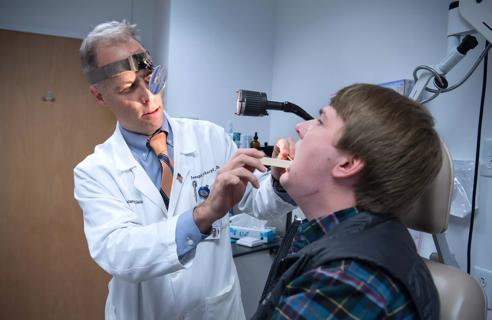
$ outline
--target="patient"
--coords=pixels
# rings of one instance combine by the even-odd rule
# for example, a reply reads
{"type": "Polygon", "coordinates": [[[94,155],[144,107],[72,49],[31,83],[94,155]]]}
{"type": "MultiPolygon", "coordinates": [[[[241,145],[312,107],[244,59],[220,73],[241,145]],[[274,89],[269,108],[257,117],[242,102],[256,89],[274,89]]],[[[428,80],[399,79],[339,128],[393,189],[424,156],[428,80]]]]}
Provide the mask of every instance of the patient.
{"type": "Polygon", "coordinates": [[[424,263],[417,253],[412,238],[395,213],[404,211],[422,194],[423,190],[436,176],[442,164],[440,141],[433,127],[433,118],[424,107],[392,90],[369,84],[355,84],[341,90],[331,99],[331,105],[321,109],[319,118],[298,124],[296,129],[301,140],[296,144],[295,158],[290,167],[280,178],[280,183],[297,203],[307,218],[299,227],[288,255],[271,268],[266,294],[254,316],[255,319],[434,319],[439,318],[439,304],[437,292],[430,274],[424,263]]]}

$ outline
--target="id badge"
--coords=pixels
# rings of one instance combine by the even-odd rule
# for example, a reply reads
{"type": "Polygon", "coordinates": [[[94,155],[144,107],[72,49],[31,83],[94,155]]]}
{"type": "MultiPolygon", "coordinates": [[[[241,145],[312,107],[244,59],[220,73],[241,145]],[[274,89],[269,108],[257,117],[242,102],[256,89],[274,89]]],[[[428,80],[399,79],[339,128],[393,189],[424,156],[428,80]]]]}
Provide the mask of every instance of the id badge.
{"type": "Polygon", "coordinates": [[[212,240],[219,239],[222,227],[222,219],[218,219],[220,220],[216,220],[212,225],[211,234],[206,238],[212,240]]]}

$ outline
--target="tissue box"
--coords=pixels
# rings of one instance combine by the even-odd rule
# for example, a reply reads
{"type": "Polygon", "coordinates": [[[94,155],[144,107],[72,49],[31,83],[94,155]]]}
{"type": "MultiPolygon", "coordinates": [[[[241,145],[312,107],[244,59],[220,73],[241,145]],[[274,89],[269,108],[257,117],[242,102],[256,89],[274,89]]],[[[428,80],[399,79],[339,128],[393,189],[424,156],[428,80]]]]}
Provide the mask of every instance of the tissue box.
{"type": "Polygon", "coordinates": [[[265,243],[271,242],[275,239],[276,233],[275,228],[269,228],[271,227],[263,228],[254,228],[238,226],[229,226],[229,234],[232,239],[238,239],[244,237],[251,237],[259,239],[265,243]]]}

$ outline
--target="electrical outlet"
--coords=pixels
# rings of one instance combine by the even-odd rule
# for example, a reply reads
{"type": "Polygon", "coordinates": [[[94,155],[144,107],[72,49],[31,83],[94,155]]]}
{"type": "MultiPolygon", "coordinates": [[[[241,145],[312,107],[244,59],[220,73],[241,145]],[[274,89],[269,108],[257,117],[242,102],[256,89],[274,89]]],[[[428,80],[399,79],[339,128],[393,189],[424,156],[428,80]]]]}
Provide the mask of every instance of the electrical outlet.
{"type": "Polygon", "coordinates": [[[491,270],[476,266],[474,266],[473,272],[472,276],[477,280],[484,290],[485,293],[487,297],[488,305],[488,309],[491,310],[492,308],[492,270],[491,270]]]}
{"type": "Polygon", "coordinates": [[[482,157],[480,172],[481,176],[492,177],[492,139],[488,137],[485,141],[484,145],[484,149],[486,149],[481,152],[481,159],[482,157]]]}

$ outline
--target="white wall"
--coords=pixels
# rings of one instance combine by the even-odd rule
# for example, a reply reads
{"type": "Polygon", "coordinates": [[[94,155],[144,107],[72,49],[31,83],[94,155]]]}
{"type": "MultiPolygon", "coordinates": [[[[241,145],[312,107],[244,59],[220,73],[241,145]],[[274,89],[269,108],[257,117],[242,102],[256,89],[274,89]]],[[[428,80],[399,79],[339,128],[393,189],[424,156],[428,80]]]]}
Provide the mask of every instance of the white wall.
{"type": "MultiPolygon", "coordinates": [[[[167,42],[162,42],[154,36],[155,24],[163,28],[162,32],[169,32],[164,27],[166,23],[166,12],[161,12],[166,8],[165,4],[170,0],[64,0],[45,0],[41,1],[33,0],[17,0],[13,1],[1,0],[0,5],[0,28],[10,30],[83,39],[93,27],[102,22],[113,20],[125,20],[137,24],[141,33],[142,40],[151,52],[160,47],[167,46],[167,42]],[[161,24],[154,23],[154,19],[161,24]]],[[[160,34],[156,30],[155,35],[160,34]]],[[[168,39],[166,34],[164,40],[168,39]]]]}
{"type": "Polygon", "coordinates": [[[94,0],[82,1],[78,1],[70,0],[66,1],[56,0],[46,0],[42,1],[30,0],[24,0],[8,1],[2,0],[0,7],[0,27],[6,29],[36,33],[69,37],[76,38],[82,38],[90,31],[90,27],[100,22],[110,19],[129,19],[131,16],[131,0],[110,0],[98,1],[94,0]]]}
{"type": "MultiPolygon", "coordinates": [[[[156,0],[152,8],[153,16],[152,34],[153,38],[150,42],[153,46],[153,50],[151,52],[153,59],[157,64],[161,64],[168,65],[169,48],[170,8],[170,0],[156,0]]],[[[138,20],[145,19],[143,18],[138,20]]]]}
{"type": "Polygon", "coordinates": [[[257,130],[261,141],[268,139],[269,129],[269,118],[238,117],[234,115],[236,104],[236,90],[241,89],[261,90],[269,93],[271,88],[273,36],[273,0],[212,0],[206,1],[176,0],[171,2],[170,32],[169,73],[167,104],[168,110],[172,115],[210,120],[225,127],[229,119],[233,121],[234,129],[243,133],[252,134],[257,130]]]}
{"type": "MultiPolygon", "coordinates": [[[[418,64],[431,63],[440,59],[445,51],[447,18],[447,1],[389,1],[383,0],[369,1],[333,1],[313,0],[301,2],[293,0],[277,1],[277,19],[274,54],[274,70],[272,92],[273,98],[295,102],[316,116],[319,108],[328,103],[330,96],[343,86],[355,82],[379,83],[411,77],[413,68],[418,64]]],[[[271,140],[293,133],[291,125],[277,126],[276,122],[292,124],[299,120],[289,115],[279,113],[272,117],[271,140]]]]}

